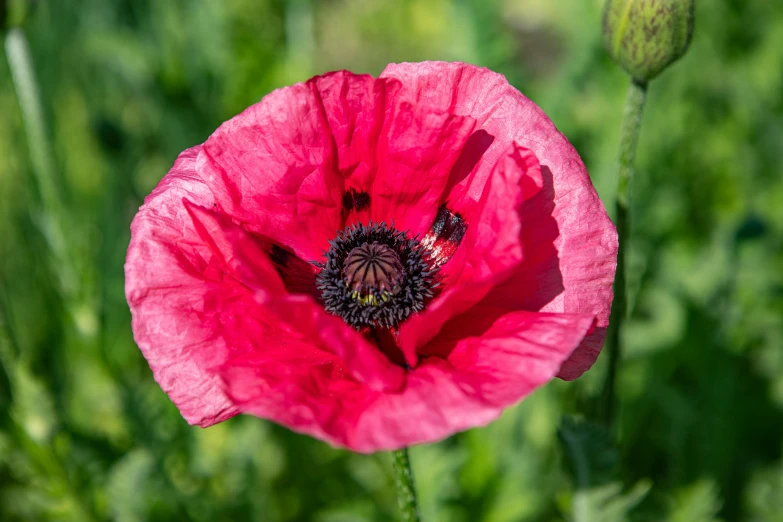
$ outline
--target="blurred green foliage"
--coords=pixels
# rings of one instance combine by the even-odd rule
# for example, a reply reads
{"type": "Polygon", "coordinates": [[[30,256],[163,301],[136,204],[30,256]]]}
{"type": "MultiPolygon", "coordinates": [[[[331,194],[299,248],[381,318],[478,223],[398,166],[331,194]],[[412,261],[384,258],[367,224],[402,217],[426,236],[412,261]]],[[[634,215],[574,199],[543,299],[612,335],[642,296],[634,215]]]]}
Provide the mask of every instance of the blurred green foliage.
{"type": "MultiPolygon", "coordinates": [[[[433,59],[470,61],[499,71],[543,108],[580,151],[605,202],[613,202],[616,148],[627,79],[602,50],[600,0],[166,0],[39,0],[25,21],[56,161],[56,177],[36,178],[7,61],[0,60],[0,517],[3,521],[393,521],[397,514],[388,455],[361,456],[342,451],[247,415],[204,430],[188,426],[157,385],[132,339],[123,289],[123,264],[132,215],[181,150],[201,142],[220,124],[273,89],[334,68],[378,74],[387,62],[433,59]],[[60,194],[62,210],[42,205],[45,193],[60,194]],[[70,270],[75,280],[65,285],[62,274],[70,270]]],[[[782,521],[783,510],[783,3],[765,0],[698,1],[694,41],[688,54],[652,84],[641,135],[634,203],[630,290],[633,307],[619,379],[619,417],[610,432],[576,417],[590,412],[605,373],[603,359],[580,381],[551,383],[490,426],[411,450],[425,522],[782,521]]]]}

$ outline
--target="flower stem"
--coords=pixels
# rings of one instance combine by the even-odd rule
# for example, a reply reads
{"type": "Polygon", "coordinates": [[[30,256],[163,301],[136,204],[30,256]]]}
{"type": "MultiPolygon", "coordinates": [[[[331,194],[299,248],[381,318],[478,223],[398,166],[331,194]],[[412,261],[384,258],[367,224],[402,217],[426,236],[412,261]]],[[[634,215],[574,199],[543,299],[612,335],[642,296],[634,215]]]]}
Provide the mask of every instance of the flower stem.
{"type": "Polygon", "coordinates": [[[618,234],[619,246],[616,274],[614,288],[614,299],[612,307],[607,343],[608,358],[608,368],[603,393],[603,419],[607,426],[611,426],[614,413],[615,399],[615,381],[622,350],[621,336],[628,309],[626,267],[627,250],[630,233],[630,188],[634,170],[634,166],[643,110],[646,99],[647,83],[631,79],[629,88],[621,130],[618,187],[616,206],[616,225],[618,234]]]}
{"type": "Polygon", "coordinates": [[[5,38],[4,45],[7,59],[16,95],[21,111],[32,169],[40,197],[40,207],[32,213],[43,234],[52,257],[51,264],[65,299],[72,299],[78,285],[75,266],[66,239],[65,231],[68,230],[68,217],[65,211],[64,195],[58,176],[50,137],[46,123],[39,85],[35,73],[33,61],[27,38],[22,28],[17,27],[9,30],[5,38]]]}
{"type": "Polygon", "coordinates": [[[419,522],[420,518],[418,509],[416,492],[407,448],[403,448],[392,452],[394,476],[402,522],[419,522]]]}
{"type": "Polygon", "coordinates": [[[36,79],[29,47],[26,36],[21,28],[14,28],[9,30],[5,40],[5,48],[9,66],[17,97],[22,113],[32,166],[44,208],[52,209],[60,207],[60,200],[56,181],[55,168],[45,123],[38,85],[36,79]]]}

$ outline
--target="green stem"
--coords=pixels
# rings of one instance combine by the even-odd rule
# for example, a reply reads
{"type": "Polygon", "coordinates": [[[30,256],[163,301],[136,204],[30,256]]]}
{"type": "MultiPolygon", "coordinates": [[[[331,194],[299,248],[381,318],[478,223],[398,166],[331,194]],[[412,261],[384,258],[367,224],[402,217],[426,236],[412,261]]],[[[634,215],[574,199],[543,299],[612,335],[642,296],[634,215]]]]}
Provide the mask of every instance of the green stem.
{"type": "Polygon", "coordinates": [[[9,30],[5,40],[5,48],[9,66],[17,97],[22,113],[33,170],[40,193],[44,209],[59,209],[60,203],[55,174],[55,166],[46,129],[38,84],[35,77],[29,45],[22,29],[14,28],[9,30]]]}
{"type": "Polygon", "coordinates": [[[36,77],[28,41],[23,30],[17,27],[9,30],[5,38],[4,46],[16,95],[21,111],[25,130],[32,169],[40,196],[41,212],[36,216],[53,258],[52,267],[59,281],[60,289],[67,298],[72,297],[77,287],[77,279],[64,232],[67,228],[63,194],[57,176],[56,165],[43,110],[39,86],[36,77]]]}
{"type": "Polygon", "coordinates": [[[619,165],[618,192],[616,204],[616,221],[619,243],[617,266],[614,288],[614,299],[611,312],[610,324],[607,341],[608,367],[603,396],[603,418],[607,426],[611,426],[614,413],[615,399],[615,381],[622,350],[621,336],[628,309],[626,265],[627,251],[630,232],[630,190],[643,111],[647,90],[647,83],[631,80],[629,88],[621,130],[619,165]]]}
{"type": "Polygon", "coordinates": [[[402,522],[419,522],[420,518],[418,509],[416,492],[407,448],[403,448],[392,452],[394,476],[402,522]]]}

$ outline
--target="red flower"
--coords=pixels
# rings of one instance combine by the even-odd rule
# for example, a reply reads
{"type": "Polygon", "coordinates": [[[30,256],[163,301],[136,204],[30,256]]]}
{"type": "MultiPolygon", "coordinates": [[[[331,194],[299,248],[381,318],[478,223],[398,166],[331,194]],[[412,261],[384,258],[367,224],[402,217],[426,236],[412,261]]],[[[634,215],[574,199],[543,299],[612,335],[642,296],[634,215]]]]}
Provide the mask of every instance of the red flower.
{"type": "Polygon", "coordinates": [[[574,148],[535,104],[511,87],[501,75],[465,63],[391,64],[378,79],[341,71],[276,91],[223,125],[203,144],[184,151],[135,216],[126,266],[126,293],[133,315],[133,332],[157,379],[189,423],[208,426],[245,411],[341,446],[366,452],[435,440],[490,421],[551,378],[575,379],[594,363],[603,342],[610,308],[617,247],[616,233],[574,148]]]}

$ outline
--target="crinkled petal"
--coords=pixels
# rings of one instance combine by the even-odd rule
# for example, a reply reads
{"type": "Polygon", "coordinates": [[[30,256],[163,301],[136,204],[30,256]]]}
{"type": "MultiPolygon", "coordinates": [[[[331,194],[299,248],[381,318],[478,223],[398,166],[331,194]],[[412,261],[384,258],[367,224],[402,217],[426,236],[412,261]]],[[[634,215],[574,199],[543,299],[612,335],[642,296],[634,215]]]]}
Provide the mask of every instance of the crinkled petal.
{"type": "Polygon", "coordinates": [[[358,221],[393,222],[397,228],[415,235],[425,232],[433,220],[453,166],[471,135],[474,123],[471,117],[432,109],[399,98],[400,85],[397,81],[356,75],[341,71],[275,91],[220,127],[206,142],[198,158],[198,171],[215,195],[218,209],[243,223],[245,227],[290,248],[300,259],[317,260],[328,247],[328,243],[344,226],[358,221]]]}
{"type": "Polygon", "coordinates": [[[229,301],[236,296],[236,289],[225,291],[218,278],[205,276],[212,253],[200,240],[182,201],[183,197],[207,208],[214,204],[212,194],[195,172],[195,161],[201,146],[185,150],[179,157],[170,172],[146,200],[131,224],[132,236],[125,265],[126,283],[126,296],[132,312],[134,337],[150,365],[156,380],[190,423],[205,426],[219,422],[239,413],[238,408],[225,397],[220,380],[208,371],[209,367],[225,362],[228,351],[224,341],[216,337],[213,325],[203,319],[210,317],[208,301],[229,301]]]}
{"type": "Polygon", "coordinates": [[[404,370],[391,364],[379,350],[337,318],[329,315],[307,295],[289,295],[279,275],[285,268],[269,259],[269,244],[216,210],[212,193],[194,171],[200,146],[184,152],[141,208],[131,225],[132,236],[126,263],[126,294],[133,316],[134,335],[158,382],[190,423],[207,426],[231,417],[241,411],[224,395],[222,382],[213,371],[231,357],[261,354],[269,359],[275,351],[295,344],[306,345],[309,352],[319,351],[344,361],[345,372],[370,389],[399,389],[404,382],[404,370]]]}
{"type": "MultiPolygon", "coordinates": [[[[289,295],[272,262],[267,257],[265,245],[252,234],[219,213],[192,204],[185,200],[185,205],[203,242],[211,249],[215,259],[227,275],[243,285],[257,303],[255,307],[266,321],[285,329],[290,335],[307,339],[310,345],[335,354],[343,360],[347,371],[360,382],[366,383],[370,388],[382,390],[398,389],[404,384],[404,371],[389,361],[379,350],[341,320],[325,312],[322,306],[306,295],[289,295]]],[[[260,350],[265,352],[276,349],[268,340],[260,350]]],[[[236,309],[232,313],[250,313],[236,309]]]]}
{"type": "MultiPolygon", "coordinates": [[[[600,351],[609,317],[617,250],[616,231],[590,181],[588,173],[574,148],[537,106],[511,86],[503,76],[483,68],[461,63],[425,62],[389,65],[380,77],[398,79],[405,87],[405,95],[433,108],[470,116],[476,120],[476,130],[488,133],[478,144],[485,149],[474,170],[462,180],[456,179],[451,182],[455,190],[473,191],[470,187],[481,187],[474,181],[490,177],[492,167],[511,143],[517,143],[534,152],[550,182],[549,191],[531,200],[529,210],[544,213],[537,218],[556,230],[551,249],[547,242],[541,248],[551,255],[539,254],[538,263],[524,262],[502,297],[518,296],[518,301],[532,310],[594,315],[598,321],[596,330],[564,364],[559,376],[566,379],[576,378],[590,367],[600,351]],[[538,281],[538,288],[518,286],[520,281],[538,281]],[[467,179],[475,179],[469,187],[467,179]]],[[[528,225],[526,216],[522,234],[537,235],[528,225]]]]}
{"type": "Polygon", "coordinates": [[[402,368],[394,364],[375,346],[346,324],[342,319],[326,313],[321,305],[308,296],[298,295],[289,295],[284,298],[271,300],[267,305],[272,314],[281,321],[287,324],[298,333],[324,349],[337,355],[343,363],[347,371],[354,379],[365,384],[371,389],[380,390],[396,391],[403,387],[405,382],[405,373],[402,368]]]}
{"type": "MultiPolygon", "coordinates": [[[[416,364],[416,351],[432,339],[449,319],[464,312],[477,303],[522,260],[523,250],[520,241],[520,224],[519,208],[525,198],[537,192],[541,176],[539,164],[532,152],[513,143],[504,155],[499,158],[477,202],[465,193],[448,204],[467,224],[465,236],[452,256],[440,269],[439,278],[443,286],[443,293],[433,300],[424,311],[413,316],[400,327],[399,345],[411,366],[416,364]]],[[[423,241],[429,246],[429,235],[423,241]]]]}
{"type": "Polygon", "coordinates": [[[388,124],[379,143],[378,152],[378,171],[369,190],[370,197],[369,214],[371,221],[393,223],[396,229],[406,231],[412,236],[424,235],[434,220],[453,165],[461,154],[473,130],[475,123],[472,118],[431,110],[428,106],[413,105],[404,100],[394,108],[395,112],[388,117],[388,124]]]}
{"type": "MultiPolygon", "coordinates": [[[[445,361],[439,357],[425,358],[420,366],[411,372],[405,390],[398,395],[386,394],[379,396],[362,412],[350,448],[362,451],[398,448],[413,444],[437,440],[459,431],[486,424],[498,417],[504,408],[521,400],[535,389],[554,378],[563,363],[593,327],[594,318],[589,316],[516,312],[502,316],[480,336],[436,339],[432,347],[438,350],[449,350],[445,361]]],[[[469,324],[470,318],[462,318],[463,322],[469,324]]]]}
{"type": "Polygon", "coordinates": [[[496,286],[481,305],[492,307],[494,303],[504,303],[504,306],[519,309],[569,313],[575,311],[587,314],[594,314],[598,325],[562,367],[558,377],[568,380],[577,378],[592,366],[599,354],[605,338],[613,294],[612,285],[616,266],[617,236],[614,227],[604,214],[600,201],[592,198],[589,192],[576,189],[557,196],[552,171],[543,168],[544,189],[523,205],[522,218],[525,225],[522,231],[523,250],[530,253],[510,277],[496,286]]]}
{"type": "Polygon", "coordinates": [[[277,243],[289,247],[300,258],[308,261],[320,258],[328,243],[342,227],[344,219],[342,205],[344,193],[349,189],[346,178],[367,179],[375,170],[376,144],[385,113],[386,98],[393,95],[396,82],[342,71],[274,91],[257,103],[219,127],[205,143],[197,164],[199,173],[214,193],[218,209],[243,223],[249,229],[269,237],[277,243]]]}
{"type": "Polygon", "coordinates": [[[226,216],[195,204],[185,198],[181,201],[191,218],[197,234],[215,257],[216,262],[220,264],[228,274],[252,291],[263,293],[262,298],[268,298],[266,294],[281,295],[286,293],[285,286],[268,255],[268,244],[250,234],[234,223],[226,216]]]}
{"type": "Polygon", "coordinates": [[[473,309],[465,315],[458,317],[427,347],[429,352],[446,358],[460,373],[464,382],[468,382],[486,402],[506,406],[516,402],[539,386],[555,377],[562,364],[594,329],[596,321],[593,316],[583,315],[518,311],[503,313],[507,308],[502,306],[494,310],[487,306],[473,309]]]}
{"type": "Polygon", "coordinates": [[[226,392],[237,406],[244,412],[277,422],[291,429],[337,444],[350,432],[355,420],[357,408],[367,396],[376,393],[352,379],[345,378],[338,356],[320,351],[309,353],[306,346],[297,346],[274,355],[274,365],[270,365],[264,354],[253,354],[234,358],[217,370],[224,380],[226,392]]]}
{"type": "Polygon", "coordinates": [[[563,362],[589,331],[595,321],[591,317],[556,314],[518,312],[501,317],[479,336],[462,339],[438,338],[437,346],[449,352],[445,358],[429,357],[408,374],[406,385],[398,394],[373,391],[351,379],[340,379],[343,374],[336,359],[325,358],[303,361],[296,353],[280,372],[272,372],[264,360],[255,356],[233,359],[220,370],[228,394],[244,411],[279,422],[296,430],[360,452],[387,450],[440,439],[459,431],[488,423],[498,417],[504,407],[516,402],[554,377],[563,362]]]}

